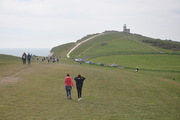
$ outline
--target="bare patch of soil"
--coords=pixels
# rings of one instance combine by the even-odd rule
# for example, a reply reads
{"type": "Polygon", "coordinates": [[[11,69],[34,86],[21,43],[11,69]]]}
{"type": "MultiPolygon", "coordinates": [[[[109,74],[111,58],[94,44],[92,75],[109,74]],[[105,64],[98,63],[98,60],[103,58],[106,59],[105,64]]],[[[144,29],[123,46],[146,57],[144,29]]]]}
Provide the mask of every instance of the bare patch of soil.
{"type": "Polygon", "coordinates": [[[19,78],[12,76],[7,76],[9,77],[5,77],[1,79],[0,78],[0,83],[9,82],[16,82],[20,79],[19,78]]]}
{"type": "Polygon", "coordinates": [[[25,72],[31,68],[28,67],[24,67],[20,69],[12,74],[8,76],[2,77],[0,77],[0,86],[3,85],[7,85],[7,84],[16,82],[20,81],[20,78],[16,76],[18,76],[20,74],[27,73],[25,72]]]}

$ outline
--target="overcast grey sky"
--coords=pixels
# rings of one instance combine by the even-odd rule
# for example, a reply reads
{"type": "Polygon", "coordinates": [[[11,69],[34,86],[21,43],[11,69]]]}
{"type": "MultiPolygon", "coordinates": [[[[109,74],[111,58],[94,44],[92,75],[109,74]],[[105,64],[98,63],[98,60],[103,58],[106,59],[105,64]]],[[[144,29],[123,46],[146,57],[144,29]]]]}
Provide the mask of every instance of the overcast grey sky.
{"type": "Polygon", "coordinates": [[[135,33],[154,38],[166,39],[170,39],[176,41],[180,41],[180,0],[0,0],[0,48],[51,48],[58,45],[71,42],[75,42],[88,34],[99,33],[103,32],[106,30],[113,30],[122,31],[124,23],[127,27],[127,28],[131,29],[131,33],[135,33]]]}

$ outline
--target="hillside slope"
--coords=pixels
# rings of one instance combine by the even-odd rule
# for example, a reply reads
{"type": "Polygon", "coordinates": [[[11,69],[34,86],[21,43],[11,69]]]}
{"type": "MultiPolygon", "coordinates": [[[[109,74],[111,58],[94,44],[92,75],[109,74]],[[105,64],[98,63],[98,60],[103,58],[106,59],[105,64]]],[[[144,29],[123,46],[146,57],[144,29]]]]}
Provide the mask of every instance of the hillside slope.
{"type": "MultiPolygon", "coordinates": [[[[78,48],[74,49],[72,53],[71,51],[70,57],[73,58],[77,57],[82,58],[87,58],[93,56],[109,55],[126,54],[136,54],[143,53],[147,54],[161,53],[180,53],[180,52],[171,50],[163,49],[157,46],[152,46],[151,44],[143,42],[146,40],[152,41],[157,40],[152,38],[151,38],[135,34],[131,34],[115,31],[106,31],[102,33],[104,34],[99,36],[98,36],[78,46],[78,48]]],[[[71,49],[67,49],[67,44],[63,45],[61,45],[51,50],[55,52],[55,55],[60,54],[64,55],[65,53],[67,54],[70,50],[71,49]]],[[[85,37],[73,44],[71,42],[71,48],[77,44],[89,38],[97,35],[98,34],[94,34],[86,36],[85,37]]]]}
{"type": "Polygon", "coordinates": [[[61,56],[65,57],[67,53],[70,49],[72,49],[75,44],[76,43],[69,43],[61,45],[55,47],[51,49],[51,53],[52,52],[54,56],[61,56]]]}

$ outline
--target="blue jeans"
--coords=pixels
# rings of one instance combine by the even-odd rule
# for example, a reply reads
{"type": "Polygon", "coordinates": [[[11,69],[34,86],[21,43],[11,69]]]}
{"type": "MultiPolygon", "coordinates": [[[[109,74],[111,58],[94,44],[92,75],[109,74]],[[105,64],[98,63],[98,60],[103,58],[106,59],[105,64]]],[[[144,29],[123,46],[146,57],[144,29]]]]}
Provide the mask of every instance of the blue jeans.
{"type": "Polygon", "coordinates": [[[65,86],[66,92],[67,97],[70,97],[71,96],[71,92],[72,86],[65,86]]]}

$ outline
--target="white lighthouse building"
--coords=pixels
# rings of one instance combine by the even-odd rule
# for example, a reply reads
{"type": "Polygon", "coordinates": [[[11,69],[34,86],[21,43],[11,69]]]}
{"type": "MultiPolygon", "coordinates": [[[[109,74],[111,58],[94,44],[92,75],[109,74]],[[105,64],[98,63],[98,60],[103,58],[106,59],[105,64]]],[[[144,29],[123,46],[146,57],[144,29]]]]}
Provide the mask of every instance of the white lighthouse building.
{"type": "Polygon", "coordinates": [[[126,28],[126,24],[124,24],[123,28],[123,32],[130,33],[130,29],[128,29],[126,28]]]}

